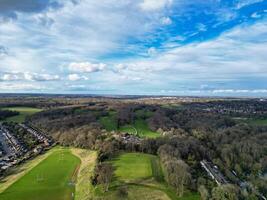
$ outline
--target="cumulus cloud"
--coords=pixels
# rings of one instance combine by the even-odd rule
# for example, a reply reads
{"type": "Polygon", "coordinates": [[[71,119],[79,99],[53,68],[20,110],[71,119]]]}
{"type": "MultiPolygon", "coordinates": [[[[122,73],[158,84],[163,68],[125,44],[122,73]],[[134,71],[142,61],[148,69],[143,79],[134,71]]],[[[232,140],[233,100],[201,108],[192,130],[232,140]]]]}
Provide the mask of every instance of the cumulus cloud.
{"type": "MultiPolygon", "coordinates": [[[[31,71],[38,70],[44,68],[48,70],[57,70],[55,66],[59,66],[63,63],[69,63],[75,60],[98,60],[99,57],[103,57],[109,54],[118,53],[122,52],[126,54],[139,52],[143,48],[136,45],[127,45],[127,39],[132,38],[141,39],[156,29],[159,24],[159,20],[163,15],[155,13],[149,17],[141,11],[137,5],[141,1],[125,1],[109,0],[104,2],[91,0],[84,0],[74,4],[69,1],[59,1],[65,5],[60,9],[46,9],[45,12],[31,13],[19,13],[19,19],[14,21],[9,21],[4,23],[0,23],[0,44],[9,48],[10,52],[10,56],[5,56],[6,58],[0,62],[0,66],[1,70],[14,70],[18,71],[23,68],[24,70],[31,71]],[[30,37],[31,40],[25,39],[30,37]],[[50,52],[53,48],[53,53],[50,52]]],[[[28,5],[32,5],[22,1],[28,5]]]]}
{"type": "Polygon", "coordinates": [[[45,74],[41,74],[26,72],[9,72],[7,73],[0,73],[0,81],[22,81],[20,80],[29,81],[55,81],[60,80],[60,77],[57,75],[45,74]]]}
{"type": "Polygon", "coordinates": [[[140,4],[140,8],[145,11],[153,11],[165,8],[171,5],[173,1],[171,0],[143,0],[140,4]]]}
{"type": "Polygon", "coordinates": [[[29,73],[25,72],[27,73],[24,73],[24,77],[26,80],[33,81],[53,81],[60,80],[60,77],[57,75],[45,74],[29,73]]]}
{"type": "Polygon", "coordinates": [[[51,0],[44,0],[46,1],[40,0],[22,0],[24,1],[18,0],[1,0],[0,3],[0,18],[1,16],[4,18],[16,18],[17,16],[17,12],[32,13],[40,12],[49,8],[56,8],[60,7],[60,4],[58,2],[51,0]]]}
{"type": "Polygon", "coordinates": [[[19,74],[15,74],[9,73],[11,74],[3,74],[0,78],[0,80],[5,81],[10,81],[21,80],[22,78],[19,74]]]}
{"type": "Polygon", "coordinates": [[[106,64],[102,63],[96,63],[86,62],[82,62],[76,63],[78,62],[74,62],[69,64],[68,69],[73,72],[85,73],[89,73],[101,71],[105,69],[106,68],[106,64]]]}
{"type": "MultiPolygon", "coordinates": [[[[65,5],[59,9],[54,9],[45,2],[43,8],[28,10],[22,9],[19,1],[17,1],[19,9],[13,9],[17,16],[17,20],[9,20],[4,23],[0,23],[0,68],[2,72],[18,71],[24,73],[0,73],[0,81],[16,83],[20,81],[30,83],[34,81],[48,81],[41,84],[62,85],[49,82],[63,80],[73,84],[72,80],[87,87],[89,73],[99,72],[98,76],[90,76],[90,84],[100,85],[108,89],[115,85],[119,92],[122,87],[127,92],[131,87],[148,91],[170,88],[174,91],[181,85],[204,85],[206,80],[222,81],[247,79],[260,77],[267,78],[267,62],[265,54],[267,43],[267,27],[266,22],[254,19],[250,12],[243,6],[260,1],[252,0],[236,0],[230,5],[219,1],[209,0],[205,1],[201,0],[190,1],[182,0],[177,1],[169,0],[105,0],[101,1],[89,0],[77,1],[76,5],[69,1],[55,0],[65,5]],[[250,20],[249,25],[239,27],[223,33],[226,29],[242,22],[245,19],[250,20]],[[233,9],[238,3],[243,9],[233,9]],[[146,81],[150,84],[136,85],[146,81]]],[[[255,10],[264,20],[264,15],[260,8],[255,10]]],[[[0,2],[16,2],[14,0],[0,2]]]]}
{"type": "Polygon", "coordinates": [[[267,38],[267,23],[263,22],[260,22],[253,25],[242,26],[235,28],[230,31],[226,32],[216,39],[208,41],[195,43],[190,44],[173,48],[149,59],[137,60],[139,61],[124,64],[127,65],[127,70],[135,71],[139,71],[143,73],[151,73],[160,75],[164,74],[169,76],[169,78],[177,79],[181,78],[184,79],[188,77],[193,79],[206,78],[206,79],[223,77],[224,78],[237,78],[244,76],[267,76],[267,61],[265,53],[267,50],[267,41],[262,38],[267,38]]]}
{"type": "Polygon", "coordinates": [[[88,80],[88,77],[79,75],[80,74],[69,74],[68,76],[68,80],[73,81],[88,80]]]}

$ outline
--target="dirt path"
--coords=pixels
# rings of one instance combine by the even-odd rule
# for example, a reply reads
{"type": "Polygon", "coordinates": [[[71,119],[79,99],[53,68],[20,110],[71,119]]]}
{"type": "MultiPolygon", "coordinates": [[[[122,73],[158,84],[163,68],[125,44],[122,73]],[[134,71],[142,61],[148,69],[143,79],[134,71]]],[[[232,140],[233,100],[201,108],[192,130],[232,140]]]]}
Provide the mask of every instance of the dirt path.
{"type": "Polygon", "coordinates": [[[75,200],[86,200],[91,199],[91,198],[93,194],[92,189],[93,191],[93,187],[90,182],[93,172],[95,165],[97,157],[97,152],[93,151],[82,149],[71,148],[71,151],[73,154],[81,159],[81,163],[79,167],[79,170],[76,183],[75,192],[75,200]]]}

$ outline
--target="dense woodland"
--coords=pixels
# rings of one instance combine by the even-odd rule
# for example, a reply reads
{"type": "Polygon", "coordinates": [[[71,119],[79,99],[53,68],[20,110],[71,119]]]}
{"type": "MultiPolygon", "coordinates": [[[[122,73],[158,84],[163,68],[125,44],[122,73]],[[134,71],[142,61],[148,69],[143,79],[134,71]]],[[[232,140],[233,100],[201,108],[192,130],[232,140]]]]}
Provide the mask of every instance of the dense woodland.
{"type": "Polygon", "coordinates": [[[5,110],[1,110],[0,108],[0,121],[1,121],[9,117],[11,117],[15,116],[19,114],[17,111],[5,110]]]}
{"type": "Polygon", "coordinates": [[[27,122],[51,135],[58,143],[68,146],[73,146],[98,150],[98,164],[95,171],[95,176],[92,181],[95,184],[104,184],[107,188],[113,169],[104,162],[118,155],[121,151],[150,153],[159,156],[164,173],[165,181],[174,188],[178,196],[182,196],[185,190],[199,191],[202,199],[259,199],[258,194],[267,195],[267,185],[264,176],[267,172],[267,127],[252,125],[243,121],[236,120],[236,117],[252,117],[263,118],[267,109],[267,103],[259,100],[234,100],[204,101],[191,103],[167,104],[165,99],[163,105],[136,100],[118,100],[114,99],[82,100],[71,99],[70,102],[61,102],[57,99],[44,103],[35,106],[47,109],[28,118],[27,122]],[[141,138],[139,142],[125,141],[118,131],[107,131],[101,121],[105,117],[109,117],[113,112],[113,122],[117,128],[132,123],[137,119],[143,120],[151,130],[160,133],[158,138],[141,138]],[[219,186],[209,177],[199,163],[204,159],[215,164],[230,183],[219,186]],[[247,187],[241,188],[239,183],[245,183],[247,187]],[[54,101],[58,102],[56,107],[54,101]]]}

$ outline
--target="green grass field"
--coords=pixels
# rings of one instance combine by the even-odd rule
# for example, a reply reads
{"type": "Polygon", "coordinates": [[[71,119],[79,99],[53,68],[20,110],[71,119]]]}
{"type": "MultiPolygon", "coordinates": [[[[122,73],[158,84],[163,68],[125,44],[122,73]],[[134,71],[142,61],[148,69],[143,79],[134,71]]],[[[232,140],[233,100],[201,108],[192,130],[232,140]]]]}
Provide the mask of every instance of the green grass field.
{"type": "Polygon", "coordinates": [[[16,116],[10,117],[4,120],[4,121],[11,122],[11,121],[19,123],[24,122],[26,117],[34,114],[38,112],[43,111],[41,109],[29,107],[5,107],[1,109],[6,110],[18,111],[20,114],[16,116]]]}
{"type": "MultiPolygon", "coordinates": [[[[100,118],[100,122],[107,131],[116,131],[127,132],[130,134],[136,134],[136,133],[141,137],[155,138],[160,136],[160,134],[156,132],[150,130],[146,121],[140,117],[141,118],[136,119],[133,124],[129,124],[122,126],[118,128],[116,122],[116,112],[110,112],[109,115],[104,117],[100,118]]],[[[144,111],[138,110],[136,113],[137,117],[140,116],[144,115],[147,117],[151,116],[152,114],[153,113],[149,112],[144,113],[144,111]]]]}
{"type": "Polygon", "coordinates": [[[0,194],[0,199],[3,200],[67,200],[71,200],[73,199],[72,195],[75,191],[75,187],[71,184],[76,178],[77,174],[77,170],[80,163],[80,159],[72,154],[69,149],[59,149],[50,155],[30,171],[0,194]]]}
{"type": "Polygon", "coordinates": [[[162,200],[198,200],[200,199],[198,194],[187,191],[183,198],[178,198],[173,189],[171,188],[165,183],[163,173],[159,161],[158,157],[153,155],[148,154],[136,153],[123,153],[116,158],[110,161],[115,168],[114,177],[110,187],[110,191],[106,193],[101,192],[97,190],[99,196],[104,199],[113,200],[125,199],[132,200],[138,199],[155,200],[153,199],[162,200]],[[126,187],[128,192],[127,197],[120,197],[117,192],[119,187],[126,187]]]}
{"type": "Polygon", "coordinates": [[[160,136],[160,134],[156,132],[150,130],[145,120],[141,119],[136,119],[133,125],[126,125],[119,128],[119,131],[122,131],[127,132],[131,134],[135,134],[137,131],[138,136],[142,137],[155,138],[160,136]]]}
{"type": "Polygon", "coordinates": [[[115,175],[118,180],[126,182],[130,182],[130,181],[142,179],[152,177],[151,159],[155,156],[153,156],[148,154],[132,153],[124,153],[126,154],[121,154],[118,158],[113,160],[112,162],[114,167],[116,168],[115,175]]]}
{"type": "Polygon", "coordinates": [[[263,119],[264,118],[232,118],[234,119],[238,122],[246,123],[250,125],[261,126],[267,126],[267,118],[263,119]]]}
{"type": "Polygon", "coordinates": [[[246,122],[249,124],[259,126],[267,126],[267,119],[250,119],[246,122]]]}
{"type": "Polygon", "coordinates": [[[109,112],[109,115],[104,117],[102,117],[100,118],[100,122],[104,128],[108,131],[110,131],[117,130],[116,117],[116,112],[109,112]]]}

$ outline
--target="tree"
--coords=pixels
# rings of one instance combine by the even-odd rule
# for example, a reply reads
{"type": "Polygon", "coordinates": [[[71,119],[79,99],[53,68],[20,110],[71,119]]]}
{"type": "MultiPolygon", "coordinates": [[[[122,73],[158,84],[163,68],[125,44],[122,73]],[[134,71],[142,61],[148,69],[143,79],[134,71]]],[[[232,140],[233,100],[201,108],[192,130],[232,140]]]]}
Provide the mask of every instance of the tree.
{"type": "Polygon", "coordinates": [[[172,145],[165,144],[161,146],[160,147],[158,150],[158,155],[159,155],[161,160],[164,162],[164,160],[169,159],[169,157],[173,157],[177,159],[180,158],[180,153],[178,149],[171,146],[172,145]]]}
{"type": "Polygon", "coordinates": [[[208,200],[209,196],[209,192],[208,191],[204,185],[200,185],[198,189],[198,191],[200,194],[202,200],[208,200]]]}
{"type": "Polygon", "coordinates": [[[97,182],[98,184],[102,184],[104,188],[104,191],[107,192],[113,176],[113,170],[114,172],[113,166],[109,163],[102,163],[98,165],[96,170],[97,178],[97,182]]]}
{"type": "Polygon", "coordinates": [[[229,184],[225,184],[227,185],[222,185],[217,187],[212,190],[212,199],[215,200],[235,200],[239,199],[239,191],[237,187],[233,185],[229,184]]]}
{"type": "Polygon", "coordinates": [[[189,184],[191,180],[191,176],[189,172],[188,173],[189,168],[185,162],[181,160],[174,159],[167,162],[165,163],[165,167],[167,178],[167,182],[176,189],[176,193],[181,197],[183,196],[184,191],[184,187],[189,184]]]}

